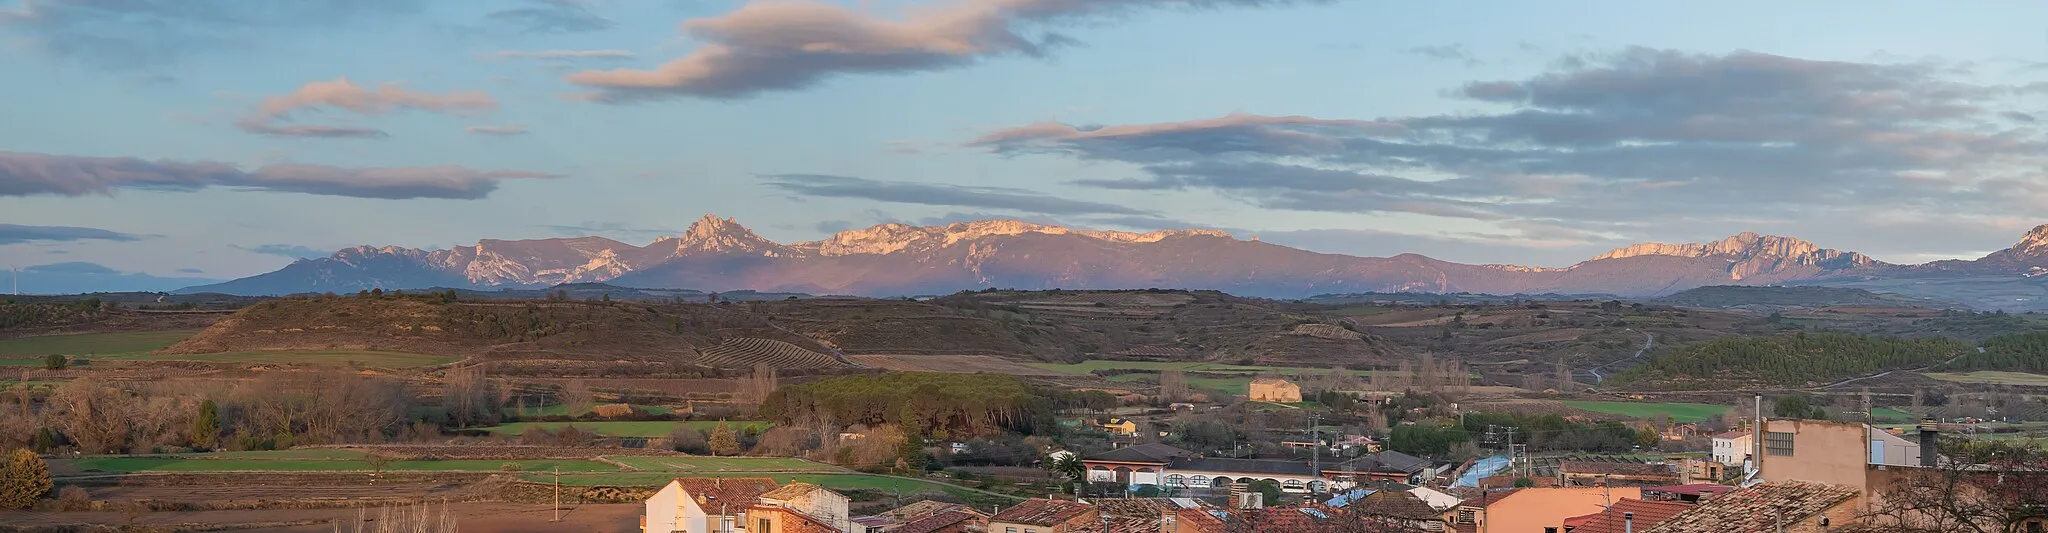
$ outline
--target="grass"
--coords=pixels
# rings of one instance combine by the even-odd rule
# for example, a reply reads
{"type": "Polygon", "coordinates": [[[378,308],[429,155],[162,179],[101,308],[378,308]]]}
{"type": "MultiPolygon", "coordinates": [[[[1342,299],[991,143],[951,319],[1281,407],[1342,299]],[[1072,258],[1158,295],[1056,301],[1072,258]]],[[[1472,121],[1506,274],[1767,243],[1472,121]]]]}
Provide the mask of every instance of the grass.
{"type": "MultiPolygon", "coordinates": [[[[81,470],[124,473],[141,472],[225,472],[248,471],[326,472],[371,471],[373,467],[361,460],[197,458],[159,457],[118,457],[79,459],[72,463],[81,470]]],[[[580,460],[408,460],[390,462],[386,471],[503,471],[506,464],[516,464],[520,471],[551,470],[559,466],[563,471],[586,472],[616,472],[616,467],[600,462],[580,460]]]]}
{"type": "Polygon", "coordinates": [[[1925,373],[1926,377],[1944,381],[1963,383],[2040,386],[2048,386],[2048,375],[2033,374],[2017,372],[1995,371],[1974,371],[1958,373],[1925,373]]]}
{"type": "Polygon", "coordinates": [[[167,347],[193,335],[198,330],[164,330],[157,331],[98,333],[39,336],[0,341],[0,354],[16,356],[41,356],[55,354],[82,356],[147,353],[167,347]]]}
{"type": "Polygon", "coordinates": [[[1912,421],[1918,418],[1912,414],[1895,408],[1887,407],[1878,407],[1871,410],[1870,417],[1875,420],[1887,420],[1912,421]]]}
{"type": "MultiPolygon", "coordinates": [[[[625,437],[665,437],[681,427],[709,431],[714,429],[722,422],[712,421],[597,421],[593,422],[517,422],[482,429],[493,434],[517,435],[535,427],[555,431],[571,426],[604,436],[625,437]]],[[[736,431],[744,431],[748,426],[762,432],[773,425],[768,421],[731,421],[736,431]]]]}
{"type": "MultiPolygon", "coordinates": [[[[507,407],[502,409],[502,413],[507,416],[532,417],[561,416],[580,416],[591,411],[588,409],[583,409],[571,414],[565,405],[556,404],[543,407],[528,407],[523,409],[519,407],[507,407]]],[[[641,405],[630,405],[636,410],[658,415],[665,414],[672,414],[675,410],[669,407],[641,405]]]]}
{"type": "MultiPolygon", "coordinates": [[[[813,483],[829,489],[840,490],[870,489],[901,493],[906,496],[923,492],[939,492],[961,497],[980,496],[951,486],[918,480],[866,474],[849,473],[845,474],[778,474],[754,476],[728,476],[733,477],[765,477],[773,479],[780,484],[799,482],[813,483]]],[[[658,487],[678,477],[692,477],[672,472],[628,472],[614,473],[563,475],[561,481],[564,486],[595,486],[658,487]]],[[[523,476],[527,481],[552,482],[553,475],[536,473],[523,476]]]]}
{"type": "Polygon", "coordinates": [[[1606,414],[1617,415],[1646,420],[1665,415],[1678,422],[1697,422],[1728,411],[1728,406],[1722,405],[1687,403],[1665,403],[1598,401],[1566,401],[1562,403],[1572,408],[1606,414]]]}
{"type": "Polygon", "coordinates": [[[612,460],[643,471],[659,471],[689,473],[776,472],[821,471],[838,471],[839,467],[793,458],[769,457],[715,457],[691,456],[687,457],[617,457],[612,460]]]}

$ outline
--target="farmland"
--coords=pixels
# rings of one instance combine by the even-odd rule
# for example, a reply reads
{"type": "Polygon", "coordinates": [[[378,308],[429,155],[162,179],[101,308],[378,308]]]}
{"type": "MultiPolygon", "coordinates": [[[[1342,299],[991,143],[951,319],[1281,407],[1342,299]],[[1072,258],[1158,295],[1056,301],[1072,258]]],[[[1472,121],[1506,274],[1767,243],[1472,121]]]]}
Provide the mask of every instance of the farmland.
{"type": "MultiPolygon", "coordinates": [[[[666,437],[678,428],[687,428],[710,432],[722,422],[712,421],[596,421],[592,422],[516,422],[483,429],[493,434],[517,435],[536,427],[554,432],[572,426],[581,430],[590,431],[602,436],[625,437],[666,437]]],[[[758,431],[765,430],[773,424],[763,421],[731,421],[735,431],[742,431],[750,427],[758,431]]]]}
{"type": "Polygon", "coordinates": [[[638,470],[647,471],[716,473],[752,472],[840,472],[840,467],[794,458],[766,457],[716,457],[694,456],[646,456],[642,457],[620,457],[613,460],[638,470]]]}
{"type": "Polygon", "coordinates": [[[150,331],[54,335],[0,340],[0,356],[36,356],[53,355],[90,356],[144,354],[167,347],[194,334],[197,330],[169,330],[165,331],[150,331]]]}
{"type": "MultiPolygon", "coordinates": [[[[72,461],[72,466],[80,471],[117,473],[162,472],[350,472],[375,470],[372,464],[360,459],[296,459],[187,457],[132,456],[80,459],[72,461]]],[[[617,471],[617,467],[596,461],[575,460],[397,460],[385,466],[385,471],[453,471],[458,472],[535,471],[559,468],[565,471],[594,472],[617,471]]]]}
{"type": "Polygon", "coordinates": [[[765,364],[777,368],[825,368],[844,367],[845,363],[830,355],[811,350],[789,343],[770,339],[741,337],[729,339],[719,345],[702,350],[702,362],[709,365],[733,368],[749,368],[758,364],[765,364]]]}
{"type": "Polygon", "coordinates": [[[1727,411],[1729,407],[1721,405],[1689,403],[1660,403],[1597,401],[1564,401],[1565,405],[1577,409],[1644,420],[1666,417],[1679,422],[1698,422],[1727,411]]]}
{"type": "MultiPolygon", "coordinates": [[[[766,477],[783,484],[798,482],[814,483],[827,488],[840,491],[866,489],[897,492],[907,496],[920,493],[942,492],[957,497],[966,497],[974,494],[952,486],[915,479],[879,475],[849,473],[845,474],[764,474],[756,475],[740,474],[732,477],[766,477]]],[[[662,472],[591,473],[571,474],[564,472],[560,479],[564,486],[593,486],[658,487],[677,477],[690,477],[688,473],[662,472]]],[[[522,477],[528,481],[539,482],[553,482],[552,474],[533,473],[522,477]]]]}
{"type": "MultiPolygon", "coordinates": [[[[1293,377],[1328,373],[1331,369],[1226,364],[1222,363],[1090,360],[1079,363],[1066,364],[1046,363],[1026,363],[1032,367],[1068,375],[1087,376],[1098,370],[1127,370],[1136,372],[1109,375],[1105,379],[1121,382],[1155,381],[1157,372],[1165,370],[1181,370],[1188,373],[1187,382],[1193,388],[1233,394],[1246,394],[1252,378],[1260,374],[1276,374],[1293,377]]],[[[1368,371],[1352,371],[1353,375],[1368,376],[1368,371]]]]}
{"type": "Polygon", "coordinates": [[[2001,371],[1975,371],[1955,373],[1925,373],[1926,377],[1949,382],[1975,384],[2014,385],[2031,386],[2048,386],[2048,375],[2001,371]]]}

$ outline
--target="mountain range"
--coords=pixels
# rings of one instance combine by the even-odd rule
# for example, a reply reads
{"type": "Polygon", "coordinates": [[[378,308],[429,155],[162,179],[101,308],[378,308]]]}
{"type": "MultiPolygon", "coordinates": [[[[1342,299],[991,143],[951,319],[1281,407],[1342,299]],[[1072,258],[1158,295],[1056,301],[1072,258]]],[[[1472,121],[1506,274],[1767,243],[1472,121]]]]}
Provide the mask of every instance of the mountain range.
{"type": "Polygon", "coordinates": [[[731,219],[706,215],[682,234],[639,246],[598,237],[521,240],[481,240],[474,246],[445,250],[358,246],[323,258],[299,260],[275,272],[178,291],[257,295],[439,287],[482,289],[544,287],[566,283],[602,282],[623,287],[764,291],[879,296],[938,294],[989,287],[1044,289],[1192,288],[1220,290],[1240,295],[1279,298],[1358,292],[1460,292],[1498,294],[1604,294],[1645,298],[1710,285],[1852,285],[1883,292],[1886,287],[1966,280],[2040,290],[2048,264],[2048,225],[2035,228],[2012,247],[1978,259],[1899,265],[1789,237],[1742,233],[1711,243],[1630,245],[1565,268],[1458,264],[1414,254],[1370,258],[1312,252],[1206,230],[1178,230],[1143,233],[1075,229],[1010,220],[990,220],[924,227],[890,224],[840,232],[822,240],[784,244],[765,239],[731,219]]]}

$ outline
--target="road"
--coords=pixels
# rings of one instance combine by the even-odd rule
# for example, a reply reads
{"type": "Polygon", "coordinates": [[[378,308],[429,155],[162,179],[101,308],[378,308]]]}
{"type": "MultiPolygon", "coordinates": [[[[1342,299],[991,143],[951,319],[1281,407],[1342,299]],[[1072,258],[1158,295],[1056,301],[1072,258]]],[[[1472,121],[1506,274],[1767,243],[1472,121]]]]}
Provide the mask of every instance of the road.
{"type": "MultiPolygon", "coordinates": [[[[1629,358],[1616,361],[1594,367],[1588,371],[1595,377],[1596,384],[1604,382],[1604,377],[1600,374],[1599,370],[1620,362],[1639,360],[1646,352],[1654,347],[1654,333],[1643,332],[1646,336],[1646,341],[1642,348],[1636,352],[1629,358]]],[[[1627,331],[1634,331],[1631,328],[1627,331]]]]}

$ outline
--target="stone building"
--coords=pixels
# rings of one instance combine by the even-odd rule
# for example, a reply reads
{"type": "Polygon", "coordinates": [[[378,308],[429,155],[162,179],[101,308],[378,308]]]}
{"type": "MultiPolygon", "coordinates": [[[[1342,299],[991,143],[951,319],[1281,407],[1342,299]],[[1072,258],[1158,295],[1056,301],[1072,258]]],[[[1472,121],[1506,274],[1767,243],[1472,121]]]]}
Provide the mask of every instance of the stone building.
{"type": "Polygon", "coordinates": [[[1302,401],[1302,394],[1300,386],[1283,378],[1261,377],[1253,380],[1249,387],[1249,397],[1251,401],[1290,403],[1302,401]]]}

